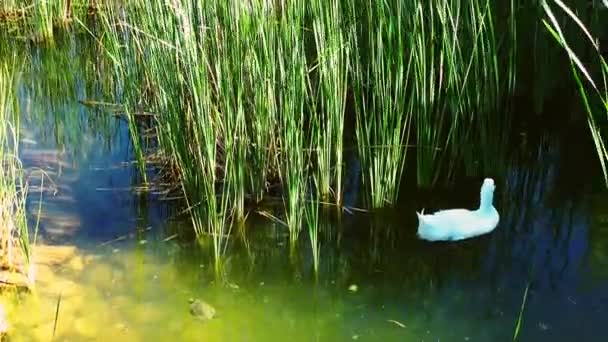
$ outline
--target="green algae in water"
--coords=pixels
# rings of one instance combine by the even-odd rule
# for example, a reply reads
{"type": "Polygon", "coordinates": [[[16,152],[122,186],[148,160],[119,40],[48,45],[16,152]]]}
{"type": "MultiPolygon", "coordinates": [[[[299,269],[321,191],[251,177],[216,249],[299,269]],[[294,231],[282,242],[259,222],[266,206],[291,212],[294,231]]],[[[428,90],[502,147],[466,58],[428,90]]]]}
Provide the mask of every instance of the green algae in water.
{"type": "Polygon", "coordinates": [[[57,325],[56,340],[96,340],[131,341],[166,340],[193,341],[219,341],[234,340],[279,341],[290,335],[294,341],[368,339],[399,340],[436,335],[416,328],[416,323],[422,323],[421,318],[407,319],[394,308],[376,306],[373,302],[373,291],[363,295],[350,293],[346,287],[329,284],[321,286],[305,282],[292,283],[286,280],[286,273],[276,278],[268,277],[266,282],[249,279],[236,273],[243,281],[240,285],[220,283],[203,267],[194,263],[177,265],[160,259],[158,254],[131,249],[115,252],[111,248],[101,253],[66,247],[41,246],[37,248],[38,275],[36,291],[32,295],[3,297],[11,323],[11,339],[16,341],[48,340],[52,334],[58,293],[62,296],[57,325]],[[216,308],[218,317],[202,322],[191,315],[188,299],[193,297],[202,298],[216,308]],[[389,322],[389,318],[408,324],[403,328],[389,322]]]}

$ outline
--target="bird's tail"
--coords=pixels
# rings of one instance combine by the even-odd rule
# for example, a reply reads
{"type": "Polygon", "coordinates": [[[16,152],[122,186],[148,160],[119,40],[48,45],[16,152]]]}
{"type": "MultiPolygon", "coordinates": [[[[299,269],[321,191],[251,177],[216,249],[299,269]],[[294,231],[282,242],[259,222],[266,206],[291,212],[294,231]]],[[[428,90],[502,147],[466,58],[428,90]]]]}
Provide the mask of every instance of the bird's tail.
{"type": "Polygon", "coordinates": [[[420,211],[422,212],[416,212],[417,216],[420,222],[421,221],[423,220],[424,212],[424,208],[420,211]]]}
{"type": "Polygon", "coordinates": [[[422,212],[416,212],[418,219],[419,222],[418,223],[417,234],[415,234],[419,237],[421,237],[421,232],[424,228],[425,224],[424,223],[424,208],[420,211],[422,212]]]}

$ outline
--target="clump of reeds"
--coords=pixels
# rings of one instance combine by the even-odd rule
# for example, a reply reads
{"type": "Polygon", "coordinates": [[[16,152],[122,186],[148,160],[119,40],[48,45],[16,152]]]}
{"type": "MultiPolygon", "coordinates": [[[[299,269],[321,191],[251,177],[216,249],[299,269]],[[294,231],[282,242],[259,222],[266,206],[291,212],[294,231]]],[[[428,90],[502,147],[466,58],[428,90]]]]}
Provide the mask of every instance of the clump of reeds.
{"type": "MultiPolygon", "coordinates": [[[[449,174],[468,150],[475,150],[479,156],[478,146],[504,146],[504,133],[496,134],[497,127],[499,132],[508,132],[504,118],[498,115],[500,97],[512,91],[514,86],[514,45],[507,41],[505,51],[510,57],[500,62],[495,22],[496,10],[490,1],[444,1],[429,3],[420,1],[390,2],[368,2],[352,10],[361,23],[355,44],[356,60],[353,64],[357,115],[357,139],[359,154],[365,174],[364,179],[371,196],[371,206],[378,207],[392,203],[397,199],[399,184],[406,163],[407,145],[415,141],[416,152],[417,180],[420,185],[434,185],[441,173],[449,174]],[[500,70],[506,61],[506,73],[500,70]]],[[[514,30],[514,15],[508,20],[506,32],[514,30]]]]}
{"type": "Polygon", "coordinates": [[[27,187],[25,182],[21,163],[18,156],[19,136],[19,120],[13,85],[13,73],[6,64],[1,64],[0,69],[0,264],[3,269],[14,270],[29,275],[29,269],[31,254],[30,239],[27,225],[25,204],[27,193],[27,187]]]}
{"type": "MultiPolygon", "coordinates": [[[[498,114],[502,83],[501,77],[505,77],[507,85],[512,78],[506,74],[501,73],[498,57],[498,40],[495,33],[495,9],[490,1],[442,1],[425,6],[421,1],[412,11],[417,14],[412,19],[413,34],[411,44],[414,48],[412,55],[414,66],[413,89],[417,100],[414,107],[416,112],[417,176],[420,185],[432,185],[436,182],[442,167],[450,170],[454,168],[453,161],[468,151],[474,151],[479,158],[478,146],[483,146],[481,152],[485,151],[487,146],[497,144],[490,139],[498,135],[495,128],[505,126],[498,114]]],[[[512,45],[507,52],[515,50],[512,45]]]]}
{"type": "Polygon", "coordinates": [[[351,60],[351,42],[355,37],[356,29],[350,20],[350,12],[344,6],[343,2],[338,0],[326,1],[319,0],[311,2],[312,31],[314,36],[316,56],[317,60],[315,65],[317,82],[311,90],[312,94],[313,118],[313,131],[317,132],[313,145],[317,156],[316,160],[318,167],[317,184],[321,199],[325,201],[330,200],[332,195],[336,204],[340,205],[342,201],[342,187],[344,140],[344,130],[347,94],[349,87],[349,72],[351,60]]]}
{"type": "Polygon", "coordinates": [[[79,9],[79,13],[91,15],[97,13],[98,9],[98,4],[96,0],[41,0],[37,1],[29,0],[3,0],[0,4],[0,23],[5,22],[13,25],[12,29],[18,29],[30,39],[39,42],[49,42],[53,40],[55,27],[64,26],[72,20],[75,14],[75,9],[79,9]]]}
{"type": "MultiPolygon", "coordinates": [[[[307,204],[331,200],[341,205],[345,122],[349,93],[354,98],[357,146],[372,207],[381,207],[395,202],[406,161],[407,144],[415,139],[417,143],[420,182],[434,179],[441,155],[451,151],[461,152],[454,144],[456,135],[470,136],[467,126],[476,112],[490,113],[495,108],[499,84],[492,5],[488,1],[471,4],[459,0],[428,4],[421,1],[358,2],[352,1],[226,1],[214,0],[201,3],[185,0],[150,2],[135,0],[121,5],[109,6],[99,15],[105,29],[101,38],[108,55],[115,65],[116,78],[129,114],[144,109],[154,113],[154,128],[161,153],[175,169],[196,234],[201,237],[212,236],[218,259],[226,245],[232,221],[245,219],[247,198],[259,203],[269,192],[280,193],[292,242],[296,242],[305,216],[313,222],[318,213],[307,204]],[[416,127],[415,138],[409,136],[416,127]]],[[[141,173],[146,176],[146,148],[134,115],[130,115],[129,124],[141,173]]],[[[309,236],[315,241],[316,227],[309,236]]]]}
{"type": "MultiPolygon", "coordinates": [[[[154,125],[159,144],[164,154],[173,161],[180,173],[179,180],[195,231],[199,239],[210,237],[213,241],[215,261],[219,261],[225,247],[230,230],[230,217],[244,217],[245,153],[248,144],[245,126],[244,78],[245,70],[239,64],[242,51],[241,44],[247,43],[240,35],[230,36],[226,33],[241,30],[240,22],[230,22],[240,17],[222,2],[207,3],[201,7],[189,1],[174,0],[169,3],[148,4],[144,1],[134,1],[125,8],[123,14],[109,13],[102,15],[109,35],[106,44],[115,60],[117,76],[125,83],[126,105],[130,107],[147,106],[159,115],[154,125]],[[150,91],[143,99],[139,88],[144,83],[150,91]]],[[[142,136],[136,126],[131,131],[135,142],[142,136]]]]}
{"type": "Polygon", "coordinates": [[[261,202],[271,184],[271,180],[279,175],[279,161],[277,157],[279,150],[278,124],[280,104],[276,99],[281,90],[279,79],[279,56],[277,51],[280,35],[277,25],[276,14],[271,13],[266,1],[257,1],[252,8],[247,19],[249,27],[247,38],[249,45],[243,61],[247,69],[247,83],[246,96],[252,104],[248,108],[247,124],[250,140],[248,155],[247,172],[250,191],[255,202],[261,202]]]}
{"type": "Polygon", "coordinates": [[[307,138],[306,134],[305,115],[307,94],[308,71],[303,38],[303,29],[305,10],[304,3],[293,1],[285,4],[277,29],[281,32],[277,48],[278,60],[278,83],[286,85],[277,96],[280,114],[279,122],[281,159],[281,179],[284,190],[284,199],[286,210],[286,219],[292,243],[296,240],[302,227],[302,219],[304,211],[304,200],[307,189],[306,168],[308,167],[306,158],[307,138]]]}
{"type": "Polygon", "coordinates": [[[608,118],[608,65],[605,57],[601,52],[597,39],[576,14],[565,4],[559,0],[549,1],[559,7],[564,14],[571,19],[580,30],[595,56],[593,65],[585,65],[571,46],[561,25],[548,2],[543,0],[542,6],[548,18],[543,20],[545,27],[566,52],[570,61],[571,71],[576,83],[587,115],[587,119],[603,172],[606,185],[608,186],[608,151],[606,147],[606,141],[597,122],[608,118]]]}
{"type": "Polygon", "coordinates": [[[358,43],[353,47],[358,50],[358,57],[353,66],[355,82],[356,121],[356,132],[359,154],[364,174],[363,181],[369,192],[372,207],[377,208],[394,202],[397,198],[397,194],[405,163],[407,141],[410,131],[413,112],[413,97],[408,94],[408,83],[412,76],[412,56],[405,32],[408,28],[407,21],[411,14],[403,1],[387,2],[366,1],[360,10],[355,4],[350,4],[355,16],[362,19],[360,34],[365,45],[358,43]]]}
{"type": "Polygon", "coordinates": [[[7,0],[0,4],[0,13],[4,13],[0,17],[9,23],[16,25],[19,29],[27,28],[25,32],[32,38],[36,35],[36,40],[47,40],[53,38],[53,21],[56,17],[55,12],[59,9],[60,1],[41,1],[7,0]]]}

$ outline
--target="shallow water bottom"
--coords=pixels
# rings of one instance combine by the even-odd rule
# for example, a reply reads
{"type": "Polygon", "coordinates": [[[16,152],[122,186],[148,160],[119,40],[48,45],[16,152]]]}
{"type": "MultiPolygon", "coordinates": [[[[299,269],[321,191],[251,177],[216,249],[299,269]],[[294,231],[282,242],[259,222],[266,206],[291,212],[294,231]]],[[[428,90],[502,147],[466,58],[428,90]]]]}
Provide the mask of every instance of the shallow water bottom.
{"type": "Polygon", "coordinates": [[[78,249],[72,246],[37,246],[36,253],[38,262],[36,288],[32,294],[5,294],[2,298],[11,324],[10,341],[49,341],[55,335],[55,341],[163,341],[284,341],[287,336],[292,341],[388,340],[392,341],[449,340],[478,340],[485,335],[490,338],[475,322],[448,316],[448,305],[441,310],[428,299],[419,303],[431,311],[417,310],[417,314],[407,314],[403,307],[391,304],[390,298],[381,294],[381,289],[362,286],[347,286],[345,282],[338,280],[321,284],[302,280],[298,275],[291,279],[269,276],[267,281],[249,279],[239,283],[216,277],[202,265],[177,266],[140,247],[122,250],[110,248],[98,253],[78,249]],[[188,298],[199,298],[214,306],[218,314],[213,320],[201,321],[190,315],[188,298]]]}

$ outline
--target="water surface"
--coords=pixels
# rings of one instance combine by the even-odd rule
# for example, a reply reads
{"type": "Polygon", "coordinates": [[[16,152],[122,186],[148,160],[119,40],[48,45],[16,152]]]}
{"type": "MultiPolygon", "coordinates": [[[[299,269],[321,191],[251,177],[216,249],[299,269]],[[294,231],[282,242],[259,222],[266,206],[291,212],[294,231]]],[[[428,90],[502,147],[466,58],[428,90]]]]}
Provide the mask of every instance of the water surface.
{"type": "Polygon", "coordinates": [[[59,312],[55,334],[59,341],[149,341],[153,340],[206,341],[284,341],[287,335],[293,341],[511,341],[526,285],[529,289],[520,336],[522,341],[607,341],[608,293],[608,196],[592,172],[584,171],[598,166],[592,154],[580,153],[560,131],[545,133],[537,142],[525,144],[518,139],[508,161],[499,161],[505,176],[497,179],[496,205],[502,217],[498,229],[490,235],[458,243],[429,243],[415,239],[415,210],[476,206],[482,177],[458,177],[454,186],[423,190],[408,187],[396,209],[374,214],[344,215],[343,219],[323,222],[320,273],[315,278],[306,233],[302,233],[298,249],[290,250],[285,228],[252,214],[243,233],[234,235],[221,276],[213,272],[211,254],[174,233],[190,229],[187,218],[173,219],[172,203],[151,196],[134,194],[131,190],[138,182],[127,126],[110,112],[85,106],[78,100],[118,98],[120,91],[105,83],[95,53],[79,40],[67,40],[61,52],[53,48],[32,48],[31,67],[22,74],[18,86],[23,119],[20,155],[28,170],[32,187],[28,207],[31,217],[41,208],[37,290],[33,295],[5,297],[15,341],[49,340],[53,333],[55,314],[59,312]],[[217,308],[217,318],[206,322],[197,321],[189,312],[188,299],[201,298],[217,308]],[[42,197],[35,189],[44,186],[42,197]]]}

